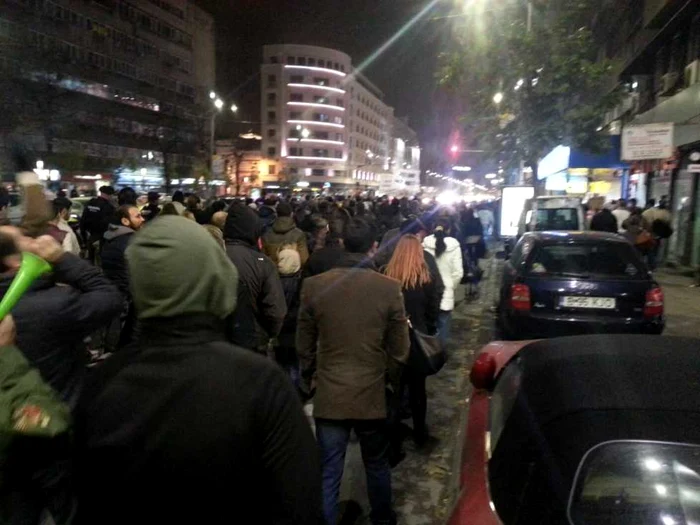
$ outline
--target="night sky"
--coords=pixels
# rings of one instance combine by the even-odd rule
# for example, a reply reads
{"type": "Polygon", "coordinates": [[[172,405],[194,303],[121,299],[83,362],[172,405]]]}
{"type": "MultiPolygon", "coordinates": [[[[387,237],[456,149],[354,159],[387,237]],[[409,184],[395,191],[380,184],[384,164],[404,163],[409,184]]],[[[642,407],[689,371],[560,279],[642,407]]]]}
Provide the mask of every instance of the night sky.
{"type": "MultiPolygon", "coordinates": [[[[428,0],[200,0],[199,4],[214,15],[217,26],[217,90],[229,102],[236,102],[241,108],[239,119],[259,121],[259,70],[263,45],[287,43],[316,45],[338,49],[351,55],[355,66],[361,63],[427,5],[428,0]]],[[[396,116],[408,116],[410,124],[419,134],[427,155],[442,152],[457,115],[451,115],[445,94],[438,89],[435,77],[437,58],[443,40],[449,36],[443,21],[429,20],[440,13],[434,9],[364,70],[365,75],[385,93],[385,102],[394,107],[396,116]]]]}

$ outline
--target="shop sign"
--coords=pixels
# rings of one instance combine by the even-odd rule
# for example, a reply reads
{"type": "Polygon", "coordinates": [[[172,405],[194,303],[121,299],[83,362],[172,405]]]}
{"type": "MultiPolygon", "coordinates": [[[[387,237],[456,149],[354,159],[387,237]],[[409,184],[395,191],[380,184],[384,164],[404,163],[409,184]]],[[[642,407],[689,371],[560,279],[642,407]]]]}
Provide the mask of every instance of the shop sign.
{"type": "Polygon", "coordinates": [[[622,135],[622,160],[630,161],[660,159],[666,159],[672,157],[674,153],[673,141],[674,127],[673,123],[662,123],[660,124],[653,124],[624,127],[622,135]]]}
{"type": "Polygon", "coordinates": [[[700,164],[689,164],[688,167],[688,171],[691,173],[700,173],[700,164]]]}

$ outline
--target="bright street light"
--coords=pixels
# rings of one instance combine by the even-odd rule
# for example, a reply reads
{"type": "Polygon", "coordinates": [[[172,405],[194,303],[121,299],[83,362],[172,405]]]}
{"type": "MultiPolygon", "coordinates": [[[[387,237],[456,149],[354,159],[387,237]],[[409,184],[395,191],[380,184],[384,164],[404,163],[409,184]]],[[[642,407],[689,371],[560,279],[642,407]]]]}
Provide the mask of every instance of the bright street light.
{"type": "Polygon", "coordinates": [[[499,92],[495,94],[493,98],[494,103],[499,104],[503,101],[504,96],[503,93],[499,92]]]}
{"type": "Polygon", "coordinates": [[[224,104],[223,100],[217,98],[214,103],[215,107],[220,110],[222,108],[224,104]]]}
{"type": "Polygon", "coordinates": [[[238,106],[235,104],[233,104],[230,109],[231,109],[232,112],[236,113],[238,110],[238,106]]]}
{"type": "Polygon", "coordinates": [[[310,134],[311,134],[309,130],[305,128],[303,130],[302,128],[301,134],[302,138],[306,139],[309,138],[310,134]]]}
{"type": "Polygon", "coordinates": [[[452,147],[451,145],[450,151],[453,153],[457,153],[459,151],[459,147],[457,145],[453,145],[452,147]]]}
{"type": "Polygon", "coordinates": [[[489,173],[485,175],[486,180],[487,179],[494,179],[498,176],[494,173],[489,173]]]}
{"type": "Polygon", "coordinates": [[[210,99],[214,100],[217,97],[215,92],[213,91],[212,90],[209,94],[210,99]]]}

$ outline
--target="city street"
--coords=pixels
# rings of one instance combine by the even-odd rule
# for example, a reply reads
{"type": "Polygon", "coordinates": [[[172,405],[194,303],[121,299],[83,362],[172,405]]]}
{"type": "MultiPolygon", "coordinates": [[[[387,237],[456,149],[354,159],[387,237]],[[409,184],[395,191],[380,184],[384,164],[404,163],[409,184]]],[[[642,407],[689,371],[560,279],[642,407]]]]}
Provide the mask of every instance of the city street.
{"type": "MultiPolygon", "coordinates": [[[[398,523],[402,525],[443,525],[448,517],[458,484],[459,466],[464,432],[467,400],[471,389],[468,376],[473,360],[482,346],[493,339],[495,324],[492,308],[495,303],[503,261],[496,259],[481,262],[485,272],[479,299],[474,301],[461,301],[455,308],[453,326],[453,343],[448,364],[437,376],[428,379],[428,424],[431,432],[438,440],[433,449],[423,452],[416,451],[410,438],[405,441],[407,457],[393,472],[393,487],[398,523]]],[[[667,325],[665,335],[700,337],[700,303],[697,299],[700,289],[691,287],[692,279],[663,271],[655,276],[663,287],[666,299],[667,325]]],[[[358,443],[352,443],[346,458],[346,469],[341,495],[344,524],[369,524],[369,505],[367,501],[364,474],[358,443]]],[[[663,345],[663,337],[658,342],[663,345]]]]}

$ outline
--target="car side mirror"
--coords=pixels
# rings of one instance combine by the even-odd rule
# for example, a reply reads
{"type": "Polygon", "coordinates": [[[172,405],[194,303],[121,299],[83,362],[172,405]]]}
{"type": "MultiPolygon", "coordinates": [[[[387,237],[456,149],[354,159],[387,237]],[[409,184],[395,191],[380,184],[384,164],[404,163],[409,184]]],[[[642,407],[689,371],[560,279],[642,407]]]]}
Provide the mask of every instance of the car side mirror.
{"type": "Polygon", "coordinates": [[[490,390],[493,386],[496,373],[496,362],[493,356],[490,353],[484,352],[478,356],[473,365],[470,374],[470,380],[475,389],[483,389],[490,390]]]}

